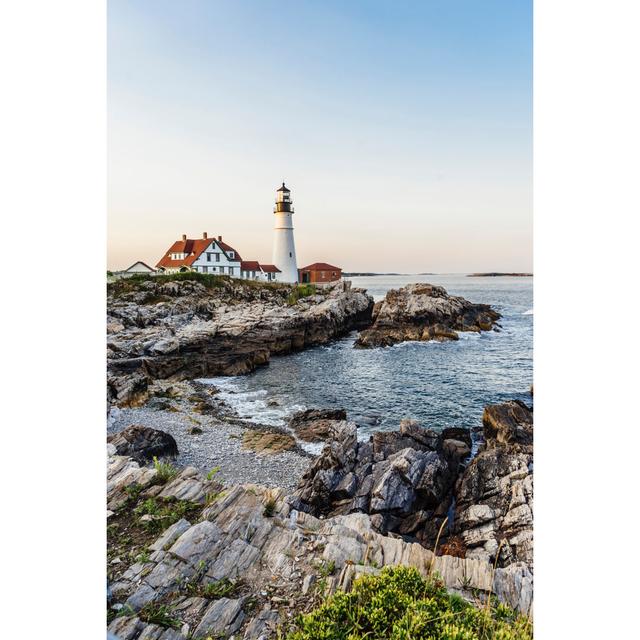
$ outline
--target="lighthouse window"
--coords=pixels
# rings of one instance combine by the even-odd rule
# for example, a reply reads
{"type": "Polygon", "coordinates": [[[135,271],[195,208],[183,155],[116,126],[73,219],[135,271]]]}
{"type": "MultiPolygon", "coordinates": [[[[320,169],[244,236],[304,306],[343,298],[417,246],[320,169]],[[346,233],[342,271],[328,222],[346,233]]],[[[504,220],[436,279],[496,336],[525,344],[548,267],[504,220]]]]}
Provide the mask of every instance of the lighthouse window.
{"type": "Polygon", "coordinates": [[[289,256],[292,257],[292,252],[289,252],[289,256]]]}

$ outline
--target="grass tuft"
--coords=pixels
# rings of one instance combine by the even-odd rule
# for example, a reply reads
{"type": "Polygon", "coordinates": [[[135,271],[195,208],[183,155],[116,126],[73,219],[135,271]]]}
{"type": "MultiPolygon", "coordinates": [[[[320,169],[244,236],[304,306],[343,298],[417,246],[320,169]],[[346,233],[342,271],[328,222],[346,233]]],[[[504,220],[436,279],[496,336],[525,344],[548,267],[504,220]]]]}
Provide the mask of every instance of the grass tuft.
{"type": "Polygon", "coordinates": [[[162,462],[158,460],[159,459],[154,455],[153,460],[154,467],[157,472],[156,477],[157,481],[162,484],[165,484],[171,480],[177,475],[178,471],[176,467],[170,463],[166,462],[162,462]]]}

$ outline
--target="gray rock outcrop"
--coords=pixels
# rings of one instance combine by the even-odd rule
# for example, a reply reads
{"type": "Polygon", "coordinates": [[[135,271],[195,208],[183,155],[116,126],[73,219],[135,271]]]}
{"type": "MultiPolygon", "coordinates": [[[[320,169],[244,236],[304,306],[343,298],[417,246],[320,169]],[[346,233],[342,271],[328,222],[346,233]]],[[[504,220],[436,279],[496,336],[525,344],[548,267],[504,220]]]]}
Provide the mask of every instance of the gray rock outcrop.
{"type": "Polygon", "coordinates": [[[384,299],[374,306],[372,326],[361,331],[356,343],[357,347],[370,347],[389,346],[403,341],[458,340],[458,331],[488,331],[493,329],[501,315],[486,304],[476,304],[458,296],[450,296],[443,287],[427,284],[411,284],[402,288],[388,291],[384,299]]]}
{"type": "Polygon", "coordinates": [[[424,544],[432,544],[447,513],[452,497],[453,488],[463,456],[469,452],[470,439],[467,430],[456,430],[455,436],[464,440],[454,440],[446,433],[440,433],[420,427],[414,420],[403,420],[397,432],[375,432],[368,442],[358,442],[356,424],[346,421],[335,423],[330,440],[305,473],[298,488],[290,499],[292,507],[319,516],[332,516],[359,512],[370,514],[372,525],[382,533],[391,532],[413,537],[424,544]]]}
{"type": "Polygon", "coordinates": [[[312,296],[302,298],[294,302],[289,298],[292,289],[289,285],[266,286],[229,279],[220,279],[216,287],[208,288],[202,283],[192,280],[130,282],[123,280],[110,285],[107,301],[108,317],[107,322],[108,384],[109,400],[114,404],[138,404],[146,401],[149,384],[155,380],[174,380],[222,375],[235,375],[247,373],[268,362],[272,355],[282,354],[325,343],[350,331],[368,325],[374,302],[363,290],[350,288],[350,283],[341,282],[312,296]]]}
{"type": "Polygon", "coordinates": [[[455,489],[456,513],[454,530],[462,539],[466,547],[466,557],[477,557],[493,562],[500,546],[498,566],[506,567],[514,563],[522,563],[530,570],[533,564],[533,411],[521,402],[512,401],[486,407],[483,416],[485,443],[478,454],[466,468],[458,480],[455,489]]]}
{"type": "MultiPolygon", "coordinates": [[[[437,556],[423,546],[376,533],[367,514],[355,513],[322,519],[291,508],[282,491],[251,485],[233,486],[207,506],[205,499],[210,483],[199,474],[185,469],[162,492],[168,497],[186,496],[185,485],[191,486],[193,499],[203,508],[195,520],[180,520],[161,533],[148,548],[149,554],[124,569],[110,585],[110,607],[122,613],[110,622],[109,631],[121,639],[142,640],[149,638],[175,640],[179,638],[234,636],[246,640],[275,637],[278,626],[313,605],[315,594],[328,594],[337,589],[349,589],[354,579],[365,573],[378,573],[383,566],[402,564],[415,567],[425,576],[434,571],[440,573],[447,588],[471,597],[472,592],[491,592],[526,614],[531,607],[532,593],[530,576],[525,567],[510,567],[493,572],[493,566],[484,559],[437,556]],[[144,611],[152,606],[162,606],[173,623],[172,628],[144,620],[144,611]],[[205,587],[216,584],[229,584],[229,592],[219,597],[206,596],[205,587]]],[[[110,507],[116,511],[126,507],[121,498],[131,486],[158,488],[153,484],[155,471],[143,468],[129,458],[115,455],[111,446],[108,470],[108,498],[110,507]]]]}

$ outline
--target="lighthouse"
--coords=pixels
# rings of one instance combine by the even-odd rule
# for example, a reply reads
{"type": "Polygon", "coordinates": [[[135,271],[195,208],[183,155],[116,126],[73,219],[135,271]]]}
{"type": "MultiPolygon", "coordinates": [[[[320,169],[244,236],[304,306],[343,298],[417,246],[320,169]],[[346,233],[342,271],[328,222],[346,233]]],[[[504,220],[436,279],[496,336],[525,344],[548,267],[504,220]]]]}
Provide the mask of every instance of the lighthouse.
{"type": "Polygon", "coordinates": [[[283,182],[281,187],[277,190],[274,214],[275,218],[272,262],[282,272],[277,281],[292,283],[296,283],[298,279],[298,274],[293,231],[292,216],[294,212],[290,195],[290,191],[283,182]]]}

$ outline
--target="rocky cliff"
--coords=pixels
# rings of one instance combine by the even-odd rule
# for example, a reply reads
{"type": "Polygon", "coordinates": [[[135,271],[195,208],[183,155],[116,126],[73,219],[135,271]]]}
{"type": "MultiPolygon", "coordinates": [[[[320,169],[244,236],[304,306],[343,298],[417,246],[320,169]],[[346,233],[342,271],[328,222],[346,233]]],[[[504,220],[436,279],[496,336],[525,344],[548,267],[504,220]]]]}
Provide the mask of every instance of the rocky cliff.
{"type": "Polygon", "coordinates": [[[384,566],[401,564],[415,567],[424,575],[439,572],[446,587],[472,599],[490,592],[525,614],[531,607],[532,589],[530,576],[517,564],[495,570],[485,559],[437,555],[419,544],[378,533],[365,513],[354,513],[322,518],[294,509],[281,490],[270,490],[258,485],[233,486],[223,490],[213,477],[204,477],[191,467],[169,473],[165,467],[144,468],[128,457],[116,455],[114,445],[109,445],[108,481],[109,587],[109,631],[121,640],[179,640],[185,638],[230,637],[249,639],[277,637],[277,629],[287,625],[296,614],[311,609],[326,593],[349,588],[354,578],[365,573],[378,573],[384,566]]]}
{"type": "Polygon", "coordinates": [[[374,300],[362,290],[352,288],[344,282],[300,298],[301,289],[287,285],[269,285],[212,276],[197,278],[198,274],[185,274],[190,277],[160,277],[137,280],[122,280],[108,286],[107,317],[108,389],[109,401],[116,404],[129,404],[145,401],[150,382],[159,379],[177,380],[210,376],[243,374],[267,363],[272,355],[283,354],[324,343],[370,322],[374,300]]]}
{"type": "Polygon", "coordinates": [[[473,303],[459,296],[450,296],[443,287],[426,284],[411,284],[402,288],[388,291],[384,299],[376,304],[373,313],[373,325],[360,333],[356,346],[363,347],[389,346],[403,341],[458,340],[458,331],[488,331],[495,328],[500,315],[488,305],[473,303]]]}

